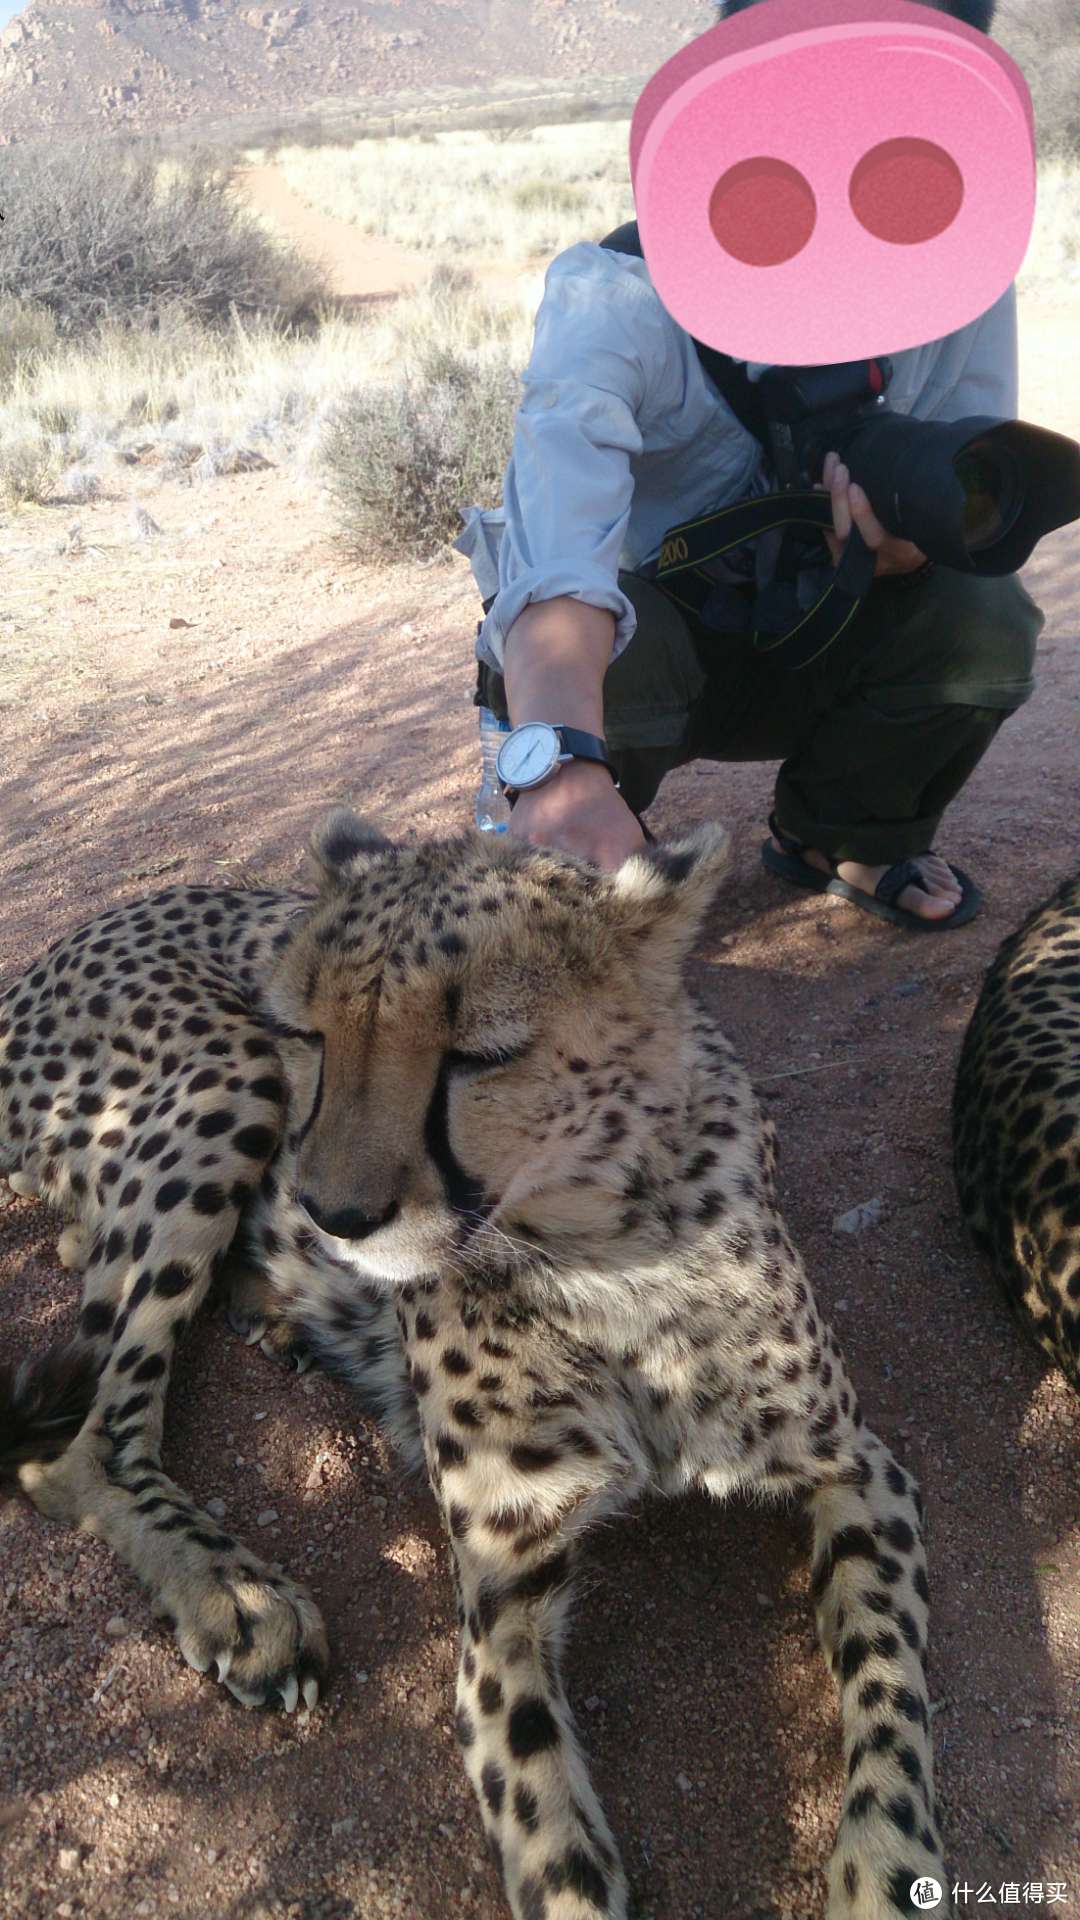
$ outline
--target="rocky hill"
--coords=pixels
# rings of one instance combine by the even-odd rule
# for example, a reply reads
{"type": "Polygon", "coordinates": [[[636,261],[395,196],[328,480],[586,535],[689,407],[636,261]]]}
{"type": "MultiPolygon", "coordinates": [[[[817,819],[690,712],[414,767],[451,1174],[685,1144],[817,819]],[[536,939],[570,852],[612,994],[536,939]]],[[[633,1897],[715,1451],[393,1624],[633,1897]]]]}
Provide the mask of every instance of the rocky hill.
{"type": "Polygon", "coordinates": [[[251,124],[281,113],[287,125],[299,111],[369,110],[388,99],[468,96],[481,103],[487,89],[532,80],[547,86],[611,95],[613,75],[648,77],[663,56],[712,21],[708,0],[632,0],[404,0],[354,5],[342,0],[308,0],[296,5],[246,5],[243,0],[32,0],[0,35],[0,145],[97,132],[166,130],[209,122],[251,124]]]}

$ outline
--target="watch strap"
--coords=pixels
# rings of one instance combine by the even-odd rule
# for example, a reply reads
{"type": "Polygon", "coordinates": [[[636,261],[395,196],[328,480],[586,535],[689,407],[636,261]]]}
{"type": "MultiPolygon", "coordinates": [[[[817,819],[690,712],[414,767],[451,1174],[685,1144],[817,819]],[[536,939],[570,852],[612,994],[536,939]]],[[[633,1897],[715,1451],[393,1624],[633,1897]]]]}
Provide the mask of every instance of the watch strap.
{"type": "Polygon", "coordinates": [[[604,740],[585,731],[567,726],[562,725],[554,727],[565,753],[574,758],[592,761],[607,767],[616,785],[618,781],[615,769],[609,757],[604,740]]]}

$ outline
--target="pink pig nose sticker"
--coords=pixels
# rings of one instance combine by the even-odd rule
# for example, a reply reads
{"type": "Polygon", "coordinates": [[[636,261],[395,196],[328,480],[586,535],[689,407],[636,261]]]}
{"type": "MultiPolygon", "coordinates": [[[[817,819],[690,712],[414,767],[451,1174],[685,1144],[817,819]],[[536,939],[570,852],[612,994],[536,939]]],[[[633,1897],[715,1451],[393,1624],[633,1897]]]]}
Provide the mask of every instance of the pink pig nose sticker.
{"type": "Polygon", "coordinates": [[[816,364],[859,359],[924,344],[968,323],[990,308],[1014,279],[1030,241],[1035,205],[1035,138],[1031,98],[1021,71],[1003,50],[976,30],[911,0],[764,0],[696,38],[658,70],[640,95],[631,125],[630,163],[641,243],[656,291],[673,317],[696,338],[741,359],[770,364],[816,364]]]}

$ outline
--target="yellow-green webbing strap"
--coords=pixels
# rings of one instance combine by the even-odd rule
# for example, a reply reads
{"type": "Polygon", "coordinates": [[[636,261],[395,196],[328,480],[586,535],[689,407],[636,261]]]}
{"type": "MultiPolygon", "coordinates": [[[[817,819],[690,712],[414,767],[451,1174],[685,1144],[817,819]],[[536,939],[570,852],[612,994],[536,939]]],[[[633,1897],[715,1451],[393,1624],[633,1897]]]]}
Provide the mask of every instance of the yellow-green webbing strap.
{"type": "MultiPolygon", "coordinates": [[[[716,588],[716,581],[700,570],[704,564],[777,528],[803,526],[832,527],[831,501],[827,491],[782,491],[735,504],[669,529],[651,578],[679,604],[698,614],[716,588]]],[[[875,561],[854,527],[828,586],[811,608],[800,614],[793,586],[791,600],[794,624],[779,634],[755,624],[753,643],[756,651],[776,653],[784,665],[794,670],[811,664],[834,642],[856,612],[872,581],[875,561]]]]}

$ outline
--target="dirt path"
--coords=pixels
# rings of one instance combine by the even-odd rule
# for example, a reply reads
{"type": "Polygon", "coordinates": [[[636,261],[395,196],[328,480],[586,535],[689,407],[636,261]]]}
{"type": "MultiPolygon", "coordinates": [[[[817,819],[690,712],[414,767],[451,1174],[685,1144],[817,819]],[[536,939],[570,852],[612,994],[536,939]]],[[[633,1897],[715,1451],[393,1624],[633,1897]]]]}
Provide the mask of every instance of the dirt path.
{"type": "MultiPolygon", "coordinates": [[[[872,1422],[921,1477],[930,1517],[932,1668],[943,1826],[954,1872],[973,1888],[1066,1884],[1063,1920],[1080,1913],[1080,1420],[1075,1402],[1015,1333],[959,1226],[949,1170],[947,1110],[956,1053],[983,971],[1001,936],[1076,863],[1076,751],[1080,700],[1074,533],[1046,541],[1026,579],[1049,613],[1038,695],[1009,725],[950,815],[948,845],[986,888],[987,912],[962,934],[916,942],[833,902],[785,893],[758,866],[772,768],[694,766],[670,778],[653,816],[659,835],[713,815],[734,828],[738,860],[694,966],[694,980],[735,1040],[780,1124],[783,1202],[872,1422]],[[885,1219],[856,1240],[833,1232],[833,1216],[879,1195],[885,1219]]],[[[311,1581],[333,1633],[337,1667],[326,1704],[308,1723],[250,1715],[183,1665],[123,1570],[95,1539],[60,1532],[17,1500],[0,1506],[0,1903],[5,1920],[203,1920],[506,1920],[452,1736],[454,1649],[450,1579],[429,1498],[397,1476],[380,1438],[336,1384],[286,1375],[207,1315],[187,1339],[171,1400],[166,1462],[198,1499],[223,1499],[230,1525],[311,1581]]],[[[398,833],[438,833],[464,824],[476,770],[470,657],[477,604],[464,562],[387,576],[341,567],[318,501],[283,470],[154,493],[159,539],[131,542],[125,498],[82,508],[83,555],[57,559],[58,511],[40,509],[0,528],[8,648],[0,675],[0,977],[27,965],[53,935],[107,905],[174,880],[290,882],[308,825],[328,803],[346,798],[398,833]]],[[[804,1535],[780,1514],[692,1503],[644,1512],[597,1541],[573,1636],[568,1683],[646,1920],[818,1920],[841,1771],[835,1698],[812,1635],[804,1535]]],[[[14,1359],[75,1326],[76,1285],[55,1263],[55,1223],[33,1202],[0,1200],[1,1359],[14,1359]]],[[[1025,312],[1027,417],[1055,422],[1067,319],[1025,312]]]]}
{"type": "Polygon", "coordinates": [[[332,293],[340,300],[367,300],[395,295],[422,281],[431,268],[425,258],[378,237],[361,234],[355,225],[324,213],[310,204],[290,188],[276,165],[266,164],[237,171],[236,183],[257,211],[272,221],[284,238],[327,269],[332,293]]]}
{"type": "MultiPolygon", "coordinates": [[[[283,237],[293,243],[312,260],[325,265],[334,297],[345,302],[363,302],[394,297],[422,282],[431,271],[432,259],[385,239],[361,233],[355,224],[334,217],[311,205],[288,185],[277,166],[265,164],[237,171],[236,186],[245,193],[254,207],[274,223],[283,237]]],[[[469,262],[479,280],[503,285],[524,270],[499,262],[469,262]]]]}

